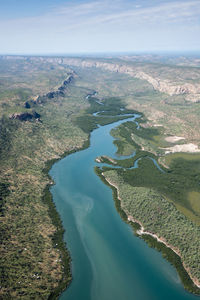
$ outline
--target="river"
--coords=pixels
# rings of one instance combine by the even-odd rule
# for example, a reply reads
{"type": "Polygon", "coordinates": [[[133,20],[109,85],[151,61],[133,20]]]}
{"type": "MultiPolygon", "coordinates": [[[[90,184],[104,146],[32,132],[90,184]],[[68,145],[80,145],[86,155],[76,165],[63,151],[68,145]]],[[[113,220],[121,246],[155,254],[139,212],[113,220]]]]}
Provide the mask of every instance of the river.
{"type": "Polygon", "coordinates": [[[95,161],[96,157],[103,155],[115,157],[116,148],[113,144],[113,138],[109,134],[111,129],[127,121],[134,121],[135,117],[123,120],[104,126],[98,128],[91,133],[90,147],[84,150],[72,154],[54,164],[50,172],[55,184],[51,189],[56,207],[61,217],[64,227],[66,231],[64,237],[71,255],[72,261],[72,271],[73,279],[68,289],[62,293],[59,300],[170,300],[196,300],[200,298],[191,294],[184,290],[176,271],[167,261],[163,259],[161,254],[153,249],[148,247],[144,241],[133,234],[132,228],[121,219],[115,207],[111,189],[103,183],[94,171],[94,166],[98,165],[95,161]]]}

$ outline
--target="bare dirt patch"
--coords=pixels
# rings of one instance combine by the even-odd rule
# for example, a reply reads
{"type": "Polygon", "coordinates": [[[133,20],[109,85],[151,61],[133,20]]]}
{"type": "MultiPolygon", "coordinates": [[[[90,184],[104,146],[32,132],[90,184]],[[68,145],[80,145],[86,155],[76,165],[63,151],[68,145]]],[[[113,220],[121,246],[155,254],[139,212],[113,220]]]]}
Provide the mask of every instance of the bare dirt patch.
{"type": "Polygon", "coordinates": [[[190,143],[189,144],[177,145],[172,146],[174,147],[163,148],[161,149],[166,149],[165,154],[179,152],[186,152],[195,153],[200,152],[200,150],[197,145],[190,143]]]}
{"type": "Polygon", "coordinates": [[[174,143],[181,140],[186,139],[183,137],[173,136],[169,136],[165,138],[166,141],[172,143],[174,143]]]}

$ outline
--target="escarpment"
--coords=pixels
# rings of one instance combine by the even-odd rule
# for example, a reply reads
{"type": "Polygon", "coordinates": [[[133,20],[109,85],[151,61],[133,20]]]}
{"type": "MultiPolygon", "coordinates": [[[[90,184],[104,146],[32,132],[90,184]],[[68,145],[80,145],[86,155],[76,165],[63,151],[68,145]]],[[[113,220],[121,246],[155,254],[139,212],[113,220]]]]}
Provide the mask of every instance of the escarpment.
{"type": "MultiPolygon", "coordinates": [[[[141,64],[129,64],[124,61],[107,61],[99,59],[84,58],[52,57],[29,57],[29,58],[20,56],[15,58],[24,59],[33,62],[47,62],[53,64],[72,66],[88,68],[101,68],[108,71],[113,72],[118,72],[123,74],[127,74],[135,78],[145,80],[151,84],[155,90],[165,93],[171,96],[176,95],[184,95],[185,100],[193,102],[200,102],[200,73],[199,68],[193,68],[194,75],[190,78],[190,74],[185,74],[188,76],[184,76],[184,70],[177,68],[173,74],[169,73],[170,76],[167,75],[168,71],[168,66],[160,63],[159,67],[163,69],[162,76],[155,68],[152,72],[151,68],[147,68],[141,64]]],[[[73,71],[69,76],[66,81],[64,81],[62,86],[59,87],[56,91],[52,91],[48,93],[44,96],[39,96],[35,101],[39,103],[43,102],[45,97],[49,99],[52,99],[60,96],[64,96],[66,86],[73,80],[76,75],[73,71]]],[[[2,56],[3,59],[13,59],[13,56],[2,56]]]]}
{"type": "Polygon", "coordinates": [[[188,101],[196,102],[200,101],[200,73],[197,73],[195,80],[191,84],[190,82],[186,83],[181,83],[182,79],[177,77],[175,81],[169,80],[168,78],[160,77],[154,74],[152,75],[148,70],[143,71],[143,66],[137,65],[133,66],[119,63],[113,63],[97,61],[90,60],[86,60],[75,58],[69,59],[71,58],[64,58],[62,62],[74,66],[89,67],[101,68],[113,72],[117,72],[129,75],[136,78],[148,81],[152,85],[154,89],[167,94],[171,96],[176,95],[185,95],[188,101]]]}
{"type": "Polygon", "coordinates": [[[33,107],[37,104],[41,104],[46,102],[46,101],[60,97],[65,97],[65,95],[67,92],[68,85],[73,82],[75,74],[73,73],[69,73],[67,79],[64,80],[61,86],[56,89],[55,91],[51,91],[44,95],[40,96],[38,96],[34,99],[29,100],[24,103],[24,108],[28,109],[30,111],[24,112],[16,112],[10,115],[9,118],[13,120],[28,121],[34,121],[34,120],[42,122],[41,121],[40,116],[39,112],[38,114],[35,110],[30,110],[33,105],[33,107]]]}
{"type": "Polygon", "coordinates": [[[67,92],[68,85],[73,82],[75,75],[74,73],[70,73],[67,79],[65,80],[64,81],[61,86],[56,89],[55,91],[51,91],[44,95],[40,96],[38,96],[35,100],[31,100],[32,103],[40,104],[45,102],[50,99],[54,99],[60,97],[64,97],[67,92]]]}
{"type": "Polygon", "coordinates": [[[22,121],[31,121],[35,120],[37,121],[41,121],[40,118],[40,114],[35,111],[31,112],[33,113],[27,112],[19,113],[15,113],[11,115],[10,116],[9,118],[14,120],[15,119],[22,121]]]}

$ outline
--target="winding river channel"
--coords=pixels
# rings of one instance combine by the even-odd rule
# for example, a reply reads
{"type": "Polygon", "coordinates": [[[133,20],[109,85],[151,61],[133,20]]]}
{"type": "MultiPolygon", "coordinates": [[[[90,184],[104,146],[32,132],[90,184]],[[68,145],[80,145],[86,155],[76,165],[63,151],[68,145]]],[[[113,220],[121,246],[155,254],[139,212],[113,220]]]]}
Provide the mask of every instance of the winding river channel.
{"type": "Polygon", "coordinates": [[[123,120],[104,126],[98,128],[91,133],[90,143],[90,147],[84,150],[72,154],[54,164],[50,172],[55,184],[51,189],[56,206],[61,218],[66,231],[64,237],[72,258],[72,270],[73,280],[68,289],[62,293],[59,300],[166,300],[196,300],[200,298],[185,291],[180,281],[176,271],[167,261],[163,259],[161,254],[148,246],[142,239],[134,236],[132,228],[121,219],[115,207],[111,189],[103,183],[94,171],[94,166],[98,165],[95,161],[96,157],[103,155],[107,155],[115,158],[116,147],[113,144],[113,137],[109,134],[111,129],[127,121],[134,121],[138,115],[135,115],[131,118],[123,120]]]}

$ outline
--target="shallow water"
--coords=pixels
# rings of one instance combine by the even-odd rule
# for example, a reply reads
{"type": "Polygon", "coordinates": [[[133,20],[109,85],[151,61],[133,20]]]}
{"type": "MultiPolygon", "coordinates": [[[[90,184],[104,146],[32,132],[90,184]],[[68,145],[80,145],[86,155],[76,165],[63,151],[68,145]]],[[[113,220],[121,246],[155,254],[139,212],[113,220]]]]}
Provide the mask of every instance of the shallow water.
{"type": "Polygon", "coordinates": [[[91,135],[91,146],[87,149],[70,155],[53,165],[50,174],[56,183],[51,189],[53,198],[66,230],[64,237],[71,254],[72,260],[72,268],[73,280],[70,286],[59,298],[63,300],[159,300],[171,299],[174,300],[196,300],[200,298],[186,292],[183,287],[175,270],[167,261],[163,259],[161,254],[147,245],[142,239],[135,237],[130,226],[123,222],[116,210],[112,196],[112,192],[110,188],[104,184],[94,172],[95,160],[96,156],[105,155],[115,157],[116,148],[113,144],[113,139],[109,133],[111,129],[122,123],[133,119],[122,120],[99,128],[93,131],[91,135]]]}

